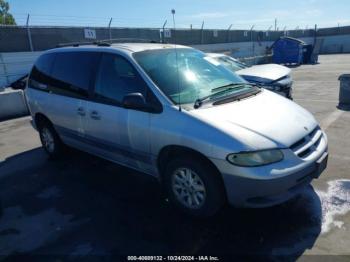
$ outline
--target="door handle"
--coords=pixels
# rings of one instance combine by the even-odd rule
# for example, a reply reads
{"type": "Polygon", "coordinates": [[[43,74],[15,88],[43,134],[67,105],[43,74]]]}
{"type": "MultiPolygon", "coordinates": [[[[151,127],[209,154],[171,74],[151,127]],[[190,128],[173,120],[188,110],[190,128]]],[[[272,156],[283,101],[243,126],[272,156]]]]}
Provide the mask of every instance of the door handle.
{"type": "Polygon", "coordinates": [[[90,113],[90,117],[95,120],[100,120],[101,119],[101,115],[96,111],[91,111],[90,113]]]}
{"type": "Polygon", "coordinates": [[[83,107],[79,107],[77,110],[78,115],[83,116],[87,115],[86,114],[85,109],[83,107]]]}

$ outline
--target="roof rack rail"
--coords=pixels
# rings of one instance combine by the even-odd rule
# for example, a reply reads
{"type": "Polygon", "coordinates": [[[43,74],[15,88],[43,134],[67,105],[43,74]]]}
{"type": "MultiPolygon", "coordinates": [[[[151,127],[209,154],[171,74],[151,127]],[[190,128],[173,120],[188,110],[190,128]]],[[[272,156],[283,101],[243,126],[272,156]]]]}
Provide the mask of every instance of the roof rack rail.
{"type": "Polygon", "coordinates": [[[114,43],[159,43],[159,41],[154,40],[150,39],[130,38],[115,38],[113,39],[107,39],[99,40],[91,42],[78,42],[64,43],[58,44],[57,43],[56,48],[67,47],[78,47],[82,45],[88,45],[105,46],[109,46],[114,43]]]}
{"type": "Polygon", "coordinates": [[[64,47],[77,47],[83,45],[90,45],[105,46],[109,46],[111,45],[105,42],[99,41],[96,41],[92,42],[80,42],[64,43],[56,45],[57,48],[64,47]]]}
{"type": "Polygon", "coordinates": [[[116,43],[150,43],[158,43],[160,42],[152,39],[133,38],[132,38],[114,38],[110,39],[101,40],[98,42],[105,43],[111,43],[109,44],[116,43]]]}

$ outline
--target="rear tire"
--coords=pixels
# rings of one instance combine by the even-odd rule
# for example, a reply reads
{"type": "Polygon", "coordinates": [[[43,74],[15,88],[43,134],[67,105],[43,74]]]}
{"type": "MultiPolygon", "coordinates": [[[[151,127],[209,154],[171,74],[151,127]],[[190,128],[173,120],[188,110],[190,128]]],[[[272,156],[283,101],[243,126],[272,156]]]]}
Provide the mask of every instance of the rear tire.
{"type": "Polygon", "coordinates": [[[63,151],[64,145],[50,122],[45,122],[40,125],[39,130],[40,139],[43,147],[45,151],[48,155],[50,158],[55,159],[61,156],[63,151]]]}
{"type": "Polygon", "coordinates": [[[182,157],[171,161],[166,167],[164,177],[164,184],[168,198],[174,205],[182,211],[192,216],[205,218],[213,216],[221,209],[225,202],[225,195],[223,185],[215,169],[210,166],[207,162],[199,158],[190,157],[186,158],[182,157]]]}

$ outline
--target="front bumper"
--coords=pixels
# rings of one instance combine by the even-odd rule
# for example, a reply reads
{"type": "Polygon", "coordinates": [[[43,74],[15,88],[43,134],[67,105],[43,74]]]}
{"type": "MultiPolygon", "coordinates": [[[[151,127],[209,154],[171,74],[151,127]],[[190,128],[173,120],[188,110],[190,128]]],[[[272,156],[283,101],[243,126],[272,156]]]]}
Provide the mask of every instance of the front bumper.
{"type": "Polygon", "coordinates": [[[304,169],[293,174],[282,178],[267,180],[263,180],[253,179],[231,176],[224,178],[225,182],[226,188],[230,188],[228,198],[231,205],[241,207],[246,207],[259,208],[273,206],[287,201],[302,192],[305,187],[310,184],[312,180],[319,177],[320,173],[315,162],[304,169]]]}
{"type": "Polygon", "coordinates": [[[299,194],[313,179],[318,178],[325,169],[327,165],[328,154],[327,137],[324,135],[318,149],[306,160],[301,160],[289,149],[284,150],[285,159],[279,163],[255,168],[247,168],[237,167],[220,160],[213,160],[218,167],[222,174],[227,196],[228,202],[235,207],[246,207],[259,208],[273,206],[285,202],[299,194]]]}

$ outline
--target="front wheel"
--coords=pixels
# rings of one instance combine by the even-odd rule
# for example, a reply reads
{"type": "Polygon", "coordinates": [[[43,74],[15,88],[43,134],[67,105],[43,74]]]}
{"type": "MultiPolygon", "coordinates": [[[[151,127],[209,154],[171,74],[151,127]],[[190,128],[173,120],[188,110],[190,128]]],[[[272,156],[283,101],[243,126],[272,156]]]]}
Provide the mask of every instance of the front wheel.
{"type": "Polygon", "coordinates": [[[224,189],[221,181],[217,173],[217,171],[204,161],[196,158],[183,158],[179,159],[175,159],[168,164],[165,174],[165,184],[167,193],[170,200],[179,208],[188,214],[199,217],[209,217],[215,215],[222,207],[225,201],[224,189]]]}

